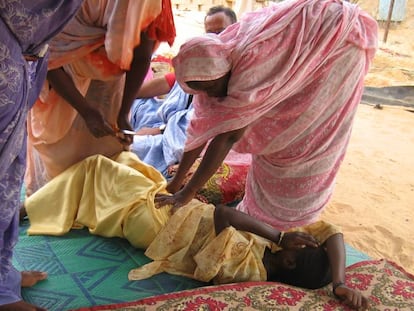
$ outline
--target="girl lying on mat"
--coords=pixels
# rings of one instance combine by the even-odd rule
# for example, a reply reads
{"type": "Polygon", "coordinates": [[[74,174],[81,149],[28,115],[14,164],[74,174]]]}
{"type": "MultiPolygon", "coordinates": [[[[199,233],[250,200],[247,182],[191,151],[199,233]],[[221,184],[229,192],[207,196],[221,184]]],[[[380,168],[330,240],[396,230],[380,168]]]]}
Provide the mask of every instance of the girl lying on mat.
{"type": "Polygon", "coordinates": [[[332,281],[334,294],[340,299],[355,308],[367,307],[367,299],[359,292],[345,286],[345,251],[343,238],[338,228],[324,222],[319,222],[287,232],[282,232],[243,213],[226,206],[216,206],[203,203],[195,199],[171,215],[170,207],[156,208],[153,201],[157,193],[165,193],[166,181],[158,171],[142,162],[132,152],[122,152],[113,160],[100,155],[90,157],[74,165],[56,177],[25,201],[25,207],[31,224],[27,234],[39,234],[62,235],[74,227],[87,226],[91,233],[107,237],[124,237],[135,247],[147,249],[145,254],[154,261],[129,273],[130,280],[138,280],[163,272],[181,275],[208,282],[221,283],[270,280],[312,289],[324,286],[332,281]]]}
{"type": "Polygon", "coordinates": [[[224,205],[215,206],[194,200],[174,213],[146,250],[145,255],[154,261],[129,272],[129,280],[141,280],[162,272],[180,275],[207,282],[212,281],[216,284],[250,281],[275,281],[304,288],[315,289],[320,288],[332,282],[334,296],[355,308],[367,308],[369,302],[361,293],[345,286],[345,248],[342,234],[337,227],[321,221],[285,232],[280,231],[246,214],[224,205]]]}

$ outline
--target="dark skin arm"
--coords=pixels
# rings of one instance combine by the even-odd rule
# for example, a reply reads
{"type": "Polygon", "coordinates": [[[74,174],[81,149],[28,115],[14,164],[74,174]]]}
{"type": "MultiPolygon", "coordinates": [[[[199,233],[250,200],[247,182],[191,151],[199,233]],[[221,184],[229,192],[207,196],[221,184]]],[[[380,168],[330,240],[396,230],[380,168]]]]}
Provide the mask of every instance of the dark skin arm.
{"type": "MultiPolygon", "coordinates": [[[[214,222],[216,235],[226,228],[231,226],[238,230],[243,231],[250,232],[269,240],[278,243],[280,235],[280,231],[265,223],[254,218],[249,215],[224,205],[219,205],[215,208],[214,215],[214,222]]],[[[294,249],[301,248],[305,246],[314,247],[318,247],[318,243],[314,237],[306,233],[300,232],[286,232],[284,235],[280,246],[287,249],[294,249]]]]}
{"type": "MultiPolygon", "coordinates": [[[[345,257],[346,259],[345,245],[342,234],[338,233],[330,237],[325,243],[328,256],[332,273],[332,284],[345,283],[345,264],[346,266],[345,257]]],[[[337,287],[334,293],[345,303],[354,308],[359,309],[359,308],[366,309],[368,306],[368,302],[367,298],[362,295],[359,291],[352,289],[348,287],[344,284],[337,287]]]]}
{"type": "Polygon", "coordinates": [[[159,77],[152,79],[149,81],[143,84],[137,93],[136,97],[139,98],[148,98],[160,96],[164,95],[170,92],[171,88],[164,76],[163,77],[159,77]]]}
{"type": "Polygon", "coordinates": [[[182,185],[182,183],[185,178],[186,174],[200,154],[204,148],[206,144],[203,144],[197,148],[187,152],[185,152],[175,175],[171,182],[168,184],[167,189],[170,193],[175,193],[179,191],[182,185]]]}
{"type": "MultiPolygon", "coordinates": [[[[131,130],[132,128],[129,122],[129,112],[136,95],[142,84],[149,68],[152,54],[154,49],[155,41],[149,38],[146,33],[141,33],[141,38],[140,45],[135,48],[133,52],[133,59],[130,70],[126,74],[126,78],[121,108],[119,113],[117,122],[120,129],[127,129],[131,130]]],[[[128,145],[132,143],[133,136],[129,135],[125,135],[121,140],[122,144],[128,145]]]]}
{"type": "Polygon", "coordinates": [[[112,127],[99,110],[95,108],[97,105],[94,106],[93,103],[89,103],[78,90],[73,82],[72,78],[65,72],[63,68],[59,68],[48,71],[47,78],[53,89],[61,96],[75,109],[76,109],[85,121],[91,133],[96,137],[102,137],[108,135],[116,135],[112,127]]]}
{"type": "Polygon", "coordinates": [[[188,203],[193,198],[196,193],[209,179],[217,170],[235,142],[237,142],[243,135],[246,128],[242,128],[240,129],[224,133],[217,136],[211,141],[203,158],[199,166],[188,183],[180,190],[183,181],[187,172],[198,156],[201,152],[204,146],[185,153],[176,174],[173,179],[167,187],[168,191],[175,194],[171,195],[158,195],[155,201],[158,207],[166,205],[173,205],[173,208],[178,208],[188,203]]]}
{"type": "MultiPolygon", "coordinates": [[[[253,233],[276,243],[279,239],[280,231],[246,214],[226,206],[220,205],[216,207],[214,214],[214,222],[216,235],[229,226],[233,226],[235,229],[253,233]]],[[[338,233],[328,238],[325,245],[330,263],[332,274],[332,278],[333,284],[340,282],[344,282],[345,278],[345,246],[342,234],[338,233]]],[[[285,234],[280,247],[287,249],[297,249],[305,246],[312,247],[317,247],[318,243],[314,237],[308,234],[300,232],[289,232],[285,234]]],[[[368,307],[368,300],[358,291],[344,285],[336,288],[335,294],[341,298],[343,302],[356,309],[362,308],[364,309],[368,307]]]]}
{"type": "MultiPolygon", "coordinates": [[[[80,93],[74,84],[72,78],[61,68],[49,71],[47,77],[52,87],[68,102],[76,109],[83,118],[92,134],[96,137],[100,137],[116,134],[112,126],[104,117],[102,113],[96,107],[93,103],[89,103],[80,93]]],[[[122,129],[132,129],[129,123],[128,114],[136,94],[142,83],[148,70],[154,45],[154,41],[148,38],[146,34],[142,32],[140,45],[135,48],[130,70],[126,72],[126,78],[121,108],[118,117],[118,127],[122,129]]],[[[132,136],[121,136],[121,142],[126,145],[132,143],[132,136]]]]}
{"type": "Polygon", "coordinates": [[[169,204],[173,205],[172,213],[174,213],[176,209],[181,206],[180,203],[175,202],[181,202],[190,201],[194,197],[195,193],[189,192],[188,193],[188,189],[184,191],[179,191],[182,186],[184,180],[187,173],[206,145],[204,144],[199,147],[188,152],[184,152],[183,157],[173,178],[167,186],[166,190],[174,195],[157,194],[155,198],[155,207],[160,208],[169,204]]]}

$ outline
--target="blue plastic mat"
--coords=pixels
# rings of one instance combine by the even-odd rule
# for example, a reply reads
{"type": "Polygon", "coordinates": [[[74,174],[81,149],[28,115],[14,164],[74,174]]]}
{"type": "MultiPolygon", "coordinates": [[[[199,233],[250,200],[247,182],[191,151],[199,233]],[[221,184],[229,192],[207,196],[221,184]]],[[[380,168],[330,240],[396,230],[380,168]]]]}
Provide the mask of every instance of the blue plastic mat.
{"type": "MultiPolygon", "coordinates": [[[[165,274],[161,274],[146,280],[132,282],[127,280],[128,271],[149,262],[143,251],[133,248],[126,240],[115,238],[105,238],[91,235],[87,230],[74,230],[62,237],[42,236],[26,236],[28,224],[26,223],[21,226],[20,239],[15,250],[14,264],[18,270],[40,270],[49,272],[49,278],[32,288],[23,289],[22,295],[26,301],[51,310],[68,310],[83,307],[132,301],[142,298],[204,286],[209,284],[182,277],[165,274]]],[[[347,266],[370,258],[366,255],[352,248],[347,245],[347,266]]]]}
{"type": "Polygon", "coordinates": [[[21,226],[20,239],[15,250],[14,262],[17,269],[22,270],[36,270],[47,271],[49,275],[48,279],[39,283],[35,287],[23,289],[22,294],[26,301],[51,310],[66,310],[88,306],[117,303],[136,300],[141,298],[203,286],[207,284],[190,279],[166,274],[161,274],[146,280],[130,282],[127,277],[130,270],[149,262],[143,251],[133,248],[126,240],[115,238],[104,238],[92,235],[86,230],[74,230],[62,237],[40,236],[26,236],[27,224],[21,226]]]}

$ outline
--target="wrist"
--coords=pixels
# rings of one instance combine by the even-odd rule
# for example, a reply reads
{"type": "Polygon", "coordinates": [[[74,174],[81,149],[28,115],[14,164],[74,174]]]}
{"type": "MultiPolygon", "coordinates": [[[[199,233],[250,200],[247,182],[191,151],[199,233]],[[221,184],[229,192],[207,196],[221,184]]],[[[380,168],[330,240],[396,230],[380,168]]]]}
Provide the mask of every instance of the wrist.
{"type": "Polygon", "coordinates": [[[181,190],[185,196],[190,196],[194,197],[197,192],[198,191],[193,189],[195,188],[193,188],[187,183],[181,190]]]}
{"type": "Polygon", "coordinates": [[[332,291],[335,297],[340,298],[336,293],[336,289],[339,287],[341,287],[346,286],[344,282],[340,281],[338,282],[334,282],[332,285],[332,291]]]}
{"type": "Polygon", "coordinates": [[[285,233],[286,232],[281,231],[280,232],[277,239],[277,244],[280,248],[281,247],[285,233]]]}
{"type": "Polygon", "coordinates": [[[165,128],[166,128],[166,124],[163,124],[159,126],[159,128],[160,134],[164,134],[165,128]]]}

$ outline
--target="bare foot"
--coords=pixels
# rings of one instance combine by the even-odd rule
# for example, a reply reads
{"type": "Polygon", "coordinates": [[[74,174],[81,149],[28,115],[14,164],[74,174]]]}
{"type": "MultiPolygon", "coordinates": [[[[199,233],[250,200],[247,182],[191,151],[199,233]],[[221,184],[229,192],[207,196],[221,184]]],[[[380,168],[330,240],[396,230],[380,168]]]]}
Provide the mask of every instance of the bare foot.
{"type": "Polygon", "coordinates": [[[47,274],[46,272],[36,271],[22,271],[21,274],[22,277],[21,284],[22,287],[30,287],[34,285],[40,281],[46,279],[48,275],[47,274]]]}
{"type": "Polygon", "coordinates": [[[5,305],[0,305],[0,311],[46,311],[46,309],[29,304],[23,301],[19,301],[17,302],[5,305]]]}
{"type": "Polygon", "coordinates": [[[21,204],[20,210],[19,213],[19,220],[22,221],[24,220],[27,215],[26,208],[25,210],[24,204],[21,204]]]}

